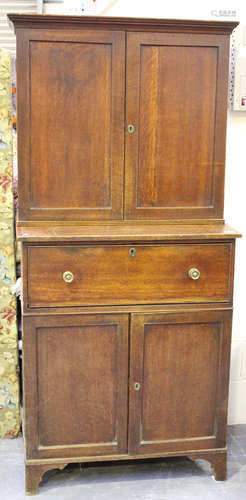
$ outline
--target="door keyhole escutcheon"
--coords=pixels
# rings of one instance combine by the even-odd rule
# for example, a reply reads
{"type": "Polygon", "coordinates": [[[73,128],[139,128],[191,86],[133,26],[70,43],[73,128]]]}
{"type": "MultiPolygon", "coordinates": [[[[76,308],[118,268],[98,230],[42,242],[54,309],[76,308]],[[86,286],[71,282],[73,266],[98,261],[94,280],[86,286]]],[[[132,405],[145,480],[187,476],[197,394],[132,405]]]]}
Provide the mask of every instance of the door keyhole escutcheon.
{"type": "Polygon", "coordinates": [[[134,133],[135,129],[134,125],[130,124],[127,126],[127,130],[129,134],[130,134],[134,133]]]}
{"type": "Polygon", "coordinates": [[[139,391],[140,389],[140,383],[139,382],[135,382],[134,385],[134,389],[135,391],[139,391]]]}

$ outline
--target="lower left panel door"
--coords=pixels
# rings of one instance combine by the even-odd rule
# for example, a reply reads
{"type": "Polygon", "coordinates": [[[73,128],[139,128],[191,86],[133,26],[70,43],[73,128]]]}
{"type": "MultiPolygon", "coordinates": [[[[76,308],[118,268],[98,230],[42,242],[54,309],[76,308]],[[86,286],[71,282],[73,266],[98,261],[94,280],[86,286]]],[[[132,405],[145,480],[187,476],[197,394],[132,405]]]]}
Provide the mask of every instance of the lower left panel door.
{"type": "Polygon", "coordinates": [[[102,456],[127,453],[128,366],[128,315],[102,314],[104,315],[71,315],[24,317],[23,323],[24,383],[24,429],[27,458],[77,457],[102,456]]]}

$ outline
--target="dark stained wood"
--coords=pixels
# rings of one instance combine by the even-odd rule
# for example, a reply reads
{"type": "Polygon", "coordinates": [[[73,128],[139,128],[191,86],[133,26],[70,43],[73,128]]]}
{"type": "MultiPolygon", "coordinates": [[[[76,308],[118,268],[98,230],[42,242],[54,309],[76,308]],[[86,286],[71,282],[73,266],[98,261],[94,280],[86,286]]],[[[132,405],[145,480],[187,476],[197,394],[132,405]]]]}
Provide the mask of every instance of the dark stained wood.
{"type": "Polygon", "coordinates": [[[96,29],[119,30],[134,31],[138,30],[145,31],[170,31],[175,33],[179,32],[198,33],[208,33],[225,34],[229,35],[232,31],[239,23],[234,21],[216,21],[177,19],[154,19],[126,17],[88,16],[40,15],[28,14],[21,14],[11,13],[7,16],[14,25],[16,29],[22,28],[53,29],[62,29],[66,28],[73,29],[89,28],[96,29]]]}
{"type": "Polygon", "coordinates": [[[17,61],[18,80],[23,82],[18,90],[19,166],[19,174],[22,181],[19,187],[19,219],[40,220],[94,220],[121,219],[123,215],[124,125],[124,84],[125,40],[124,33],[106,32],[94,33],[90,31],[79,33],[42,33],[30,31],[19,33],[17,61]]]}
{"type": "Polygon", "coordinates": [[[228,38],[204,35],[187,35],[132,33],[127,38],[126,122],[134,125],[135,133],[126,135],[126,179],[125,190],[127,219],[162,220],[168,219],[223,218],[225,143],[225,129],[227,109],[228,38]],[[221,104],[217,108],[218,98],[221,104]]]}
{"type": "Polygon", "coordinates": [[[242,236],[239,232],[228,226],[223,224],[219,225],[188,225],[172,224],[174,225],[129,223],[103,226],[80,225],[52,226],[46,224],[45,226],[16,226],[17,237],[20,241],[37,242],[72,242],[122,242],[126,241],[143,242],[153,241],[157,242],[181,240],[210,240],[233,239],[242,236]]]}
{"type": "Polygon", "coordinates": [[[214,479],[220,481],[226,480],[227,476],[227,454],[225,450],[224,452],[218,453],[199,454],[195,455],[188,455],[188,458],[195,462],[197,458],[198,459],[206,460],[206,461],[210,462],[214,472],[214,479]]]}
{"type": "MultiPolygon", "coordinates": [[[[32,463],[26,465],[26,495],[34,495],[38,493],[38,486],[42,479],[44,473],[49,470],[56,469],[60,470],[64,469],[67,464],[63,459],[58,460],[50,459],[50,461],[32,461],[32,463]]],[[[189,453],[188,458],[195,462],[197,459],[209,461],[214,471],[214,476],[215,480],[226,480],[227,460],[227,455],[226,451],[220,451],[206,452],[192,452],[193,454],[189,453]]],[[[143,455],[130,456],[118,455],[120,456],[104,457],[88,457],[87,461],[95,461],[101,460],[105,461],[110,460],[122,460],[131,459],[148,458],[149,454],[147,457],[143,455]]],[[[176,452],[175,455],[183,456],[183,452],[176,452]]],[[[77,462],[82,460],[76,458],[77,462]]],[[[76,459],[70,459],[71,462],[76,459]]],[[[168,455],[162,454],[163,457],[168,455]]],[[[168,456],[172,456],[171,452],[168,456]]]]}
{"type": "MultiPolygon", "coordinates": [[[[42,479],[44,473],[49,470],[56,469],[60,470],[64,469],[67,463],[57,462],[53,458],[51,463],[47,463],[47,460],[40,463],[26,464],[26,495],[33,495],[37,494],[38,490],[38,486],[42,479]]],[[[218,451],[210,453],[206,452],[189,454],[188,458],[195,462],[197,459],[209,461],[214,471],[214,476],[215,480],[226,480],[227,460],[227,455],[226,451],[218,451]]],[[[133,459],[146,458],[146,457],[137,455],[135,456],[124,456],[120,455],[117,457],[103,457],[103,460],[120,460],[133,459]]],[[[87,461],[93,460],[96,462],[98,459],[98,457],[93,457],[93,459],[90,456],[87,461]]],[[[176,455],[180,455],[180,453],[176,452],[176,455]]]]}
{"type": "Polygon", "coordinates": [[[162,314],[158,315],[147,315],[133,314],[131,324],[131,345],[129,435],[129,451],[134,454],[201,449],[209,449],[226,446],[226,427],[220,423],[226,422],[227,397],[222,387],[227,387],[229,371],[231,311],[219,312],[211,311],[207,312],[162,314]],[[135,381],[140,383],[140,391],[134,391],[135,381]]]}
{"type": "MultiPolygon", "coordinates": [[[[140,304],[136,305],[128,304],[130,305],[106,306],[81,306],[49,307],[33,308],[23,307],[23,316],[46,316],[47,314],[53,316],[59,316],[60,314],[69,315],[75,315],[79,314],[84,315],[93,313],[94,314],[117,314],[128,313],[126,314],[135,313],[155,313],[160,314],[160,313],[173,311],[176,309],[180,312],[185,309],[195,313],[198,310],[210,310],[211,306],[211,303],[195,304],[186,304],[188,303],[181,304],[153,304],[142,305],[140,304]]],[[[232,303],[219,303],[213,303],[213,309],[223,311],[229,308],[232,310],[232,303]]]]}
{"type": "Polygon", "coordinates": [[[231,257],[231,243],[211,244],[143,245],[91,246],[29,246],[28,251],[28,307],[56,306],[132,304],[180,302],[227,302],[231,300],[230,273],[233,263],[231,257]],[[191,268],[197,268],[201,274],[199,279],[193,280],[187,275],[191,268]],[[66,283],[63,278],[64,271],[69,271],[73,273],[74,278],[71,283],[66,283]],[[131,251],[136,252],[135,256],[131,257],[131,251]]]}
{"type": "MultiPolygon", "coordinates": [[[[222,454],[226,453],[226,448],[214,448],[213,450],[191,451],[187,452],[181,451],[161,453],[129,455],[122,454],[109,456],[109,455],[102,456],[88,457],[73,457],[69,458],[69,463],[90,462],[108,461],[129,460],[153,458],[158,458],[172,456],[185,456],[189,455],[189,458],[199,455],[201,459],[203,455],[205,460],[205,456],[209,454],[213,455],[222,454]]],[[[66,459],[62,458],[51,458],[49,459],[27,459],[26,462],[27,465],[35,465],[50,464],[54,464],[54,469],[56,464],[61,464],[66,462],[66,459]]]]}
{"type": "Polygon", "coordinates": [[[57,457],[82,456],[127,453],[127,409],[128,375],[128,315],[112,315],[103,315],[44,317],[24,318],[24,339],[25,361],[24,379],[25,389],[25,430],[27,438],[27,457],[57,457]]]}
{"type": "Polygon", "coordinates": [[[57,469],[62,470],[66,467],[67,463],[63,463],[61,464],[52,464],[30,465],[26,465],[25,475],[26,477],[26,494],[27,496],[32,495],[36,495],[38,492],[38,488],[39,484],[42,480],[44,473],[48,471],[48,470],[57,469]]]}

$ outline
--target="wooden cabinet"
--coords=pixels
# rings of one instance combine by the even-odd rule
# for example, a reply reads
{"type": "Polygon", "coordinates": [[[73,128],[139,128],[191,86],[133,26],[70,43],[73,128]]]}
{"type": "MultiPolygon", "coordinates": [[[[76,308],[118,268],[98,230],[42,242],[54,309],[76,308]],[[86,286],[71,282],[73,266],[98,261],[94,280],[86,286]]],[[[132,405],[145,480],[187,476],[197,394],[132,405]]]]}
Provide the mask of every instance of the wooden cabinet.
{"type": "Polygon", "coordinates": [[[36,493],[44,471],[65,467],[68,463],[185,455],[192,459],[203,458],[211,462],[217,480],[226,478],[226,432],[235,238],[241,235],[223,223],[223,206],[229,36],[236,23],[197,21],[20,15],[12,14],[9,18],[14,22],[17,36],[18,136],[19,174],[19,214],[17,234],[22,243],[24,354],[24,427],[26,450],[26,492],[36,493]]]}

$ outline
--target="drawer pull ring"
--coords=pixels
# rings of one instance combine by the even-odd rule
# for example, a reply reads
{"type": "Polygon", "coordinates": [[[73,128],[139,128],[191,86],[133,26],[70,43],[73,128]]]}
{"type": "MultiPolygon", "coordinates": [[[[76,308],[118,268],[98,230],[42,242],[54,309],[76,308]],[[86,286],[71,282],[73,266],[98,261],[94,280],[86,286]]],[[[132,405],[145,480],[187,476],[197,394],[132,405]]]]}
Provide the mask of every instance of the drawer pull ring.
{"type": "Polygon", "coordinates": [[[200,278],[200,272],[199,270],[195,268],[191,268],[188,273],[188,274],[191,279],[196,280],[200,278]]]}
{"type": "Polygon", "coordinates": [[[130,247],[129,252],[130,257],[135,257],[136,255],[136,249],[135,248],[131,248],[130,247]]]}
{"type": "Polygon", "coordinates": [[[135,391],[139,391],[140,389],[140,383],[139,382],[135,382],[134,385],[134,389],[135,391]]]}
{"type": "Polygon", "coordinates": [[[70,271],[65,271],[62,276],[64,281],[67,283],[71,283],[73,281],[74,277],[73,273],[70,271]]]}

